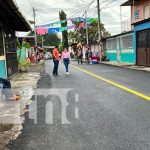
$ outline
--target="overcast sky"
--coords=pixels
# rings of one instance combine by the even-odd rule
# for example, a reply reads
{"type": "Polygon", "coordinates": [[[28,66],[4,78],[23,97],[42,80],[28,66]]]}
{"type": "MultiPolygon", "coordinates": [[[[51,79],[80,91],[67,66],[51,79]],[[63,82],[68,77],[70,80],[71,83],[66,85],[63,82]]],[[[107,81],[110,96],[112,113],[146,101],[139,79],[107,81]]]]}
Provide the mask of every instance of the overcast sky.
{"type": "MultiPolygon", "coordinates": [[[[51,23],[59,20],[59,12],[60,10],[64,10],[67,15],[67,18],[76,17],[82,17],[84,14],[85,10],[88,10],[88,17],[97,17],[97,10],[96,5],[97,1],[91,0],[15,0],[19,8],[19,9],[28,21],[33,20],[33,16],[32,7],[35,7],[36,11],[36,24],[38,25],[40,24],[51,23]]],[[[120,5],[121,4],[128,0],[113,0],[113,2],[112,3],[108,5],[112,0],[106,0],[109,2],[101,4],[101,8],[103,8],[101,12],[101,20],[105,27],[112,35],[117,34],[121,32],[120,5]]],[[[129,20],[130,18],[130,8],[128,7],[122,7],[122,20],[129,20]]],[[[103,1],[107,1],[105,0],[100,0],[100,4],[103,1]]]]}

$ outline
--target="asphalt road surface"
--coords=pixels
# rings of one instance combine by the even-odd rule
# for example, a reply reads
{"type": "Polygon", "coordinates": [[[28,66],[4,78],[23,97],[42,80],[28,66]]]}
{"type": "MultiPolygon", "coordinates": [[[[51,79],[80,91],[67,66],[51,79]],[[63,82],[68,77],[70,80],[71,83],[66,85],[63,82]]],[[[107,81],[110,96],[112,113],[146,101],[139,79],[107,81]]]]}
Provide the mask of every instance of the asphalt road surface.
{"type": "MultiPolygon", "coordinates": [[[[55,94],[50,94],[49,99],[45,99],[44,96],[38,97],[37,108],[37,119],[30,117],[29,112],[25,114],[25,121],[22,132],[17,139],[9,144],[8,148],[12,150],[87,150],[150,150],[150,77],[150,73],[142,72],[105,65],[78,65],[74,63],[70,68],[70,75],[65,75],[64,66],[60,64],[58,77],[52,76],[52,62],[46,60],[45,67],[45,72],[38,84],[38,88],[43,88],[46,90],[51,89],[55,94]],[[64,91],[68,91],[66,101],[69,105],[66,109],[66,115],[61,113],[64,107],[62,107],[65,100],[60,100],[63,96],[64,91]],[[45,106],[50,99],[54,104],[54,113],[52,118],[51,109],[48,112],[45,106]],[[79,67],[77,69],[73,66],[79,67]],[[53,117],[53,123],[51,122],[53,117]]],[[[41,93],[46,94],[43,89],[41,93]]],[[[47,105],[50,109],[51,105],[47,105]]]]}

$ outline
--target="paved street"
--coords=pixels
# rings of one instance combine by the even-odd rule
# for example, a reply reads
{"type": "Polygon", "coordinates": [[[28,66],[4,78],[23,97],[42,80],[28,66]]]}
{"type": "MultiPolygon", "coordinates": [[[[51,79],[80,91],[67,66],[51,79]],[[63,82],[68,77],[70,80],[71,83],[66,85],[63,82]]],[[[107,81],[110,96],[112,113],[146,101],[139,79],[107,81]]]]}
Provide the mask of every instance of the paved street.
{"type": "Polygon", "coordinates": [[[38,103],[37,124],[34,124],[34,120],[29,118],[29,111],[25,116],[25,121],[22,132],[17,139],[9,144],[8,148],[12,150],[29,150],[33,149],[38,150],[107,150],[150,150],[150,101],[148,101],[150,94],[150,74],[146,72],[143,72],[105,65],[77,65],[74,61],[70,70],[70,76],[65,75],[64,66],[60,65],[58,77],[52,76],[52,62],[46,60],[45,65],[45,74],[42,74],[42,77],[38,83],[38,88],[53,89],[71,89],[67,95],[67,99],[71,106],[67,111],[67,119],[72,123],[68,124],[62,124],[62,121],[60,111],[60,104],[57,96],[51,96],[51,99],[55,102],[54,119],[53,124],[45,124],[45,114],[46,110],[45,105],[46,101],[42,96],[41,99],[38,103]],[[77,105],[74,100],[75,94],[78,94],[79,98],[77,105]],[[105,79],[114,83],[117,83],[116,86],[101,79],[105,79]],[[74,66],[81,68],[82,70],[72,67],[74,66]],[[117,87],[117,85],[124,88],[124,89],[117,87]],[[137,96],[140,92],[141,97],[137,96]],[[88,74],[89,72],[93,74],[88,74]],[[125,90],[125,88],[130,90],[125,90]]]}

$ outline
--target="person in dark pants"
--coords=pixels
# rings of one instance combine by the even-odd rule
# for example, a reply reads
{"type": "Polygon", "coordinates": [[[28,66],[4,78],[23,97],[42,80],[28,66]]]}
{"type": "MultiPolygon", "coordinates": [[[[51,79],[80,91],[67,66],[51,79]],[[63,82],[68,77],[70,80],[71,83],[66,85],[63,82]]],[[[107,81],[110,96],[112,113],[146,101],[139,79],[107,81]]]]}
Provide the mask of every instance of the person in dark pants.
{"type": "Polygon", "coordinates": [[[60,57],[59,56],[58,46],[56,46],[53,51],[53,58],[54,66],[53,71],[53,75],[58,75],[58,69],[60,57]]]}
{"type": "Polygon", "coordinates": [[[86,62],[88,65],[89,63],[89,53],[87,49],[85,54],[86,62]]]}
{"type": "Polygon", "coordinates": [[[66,48],[65,48],[62,54],[61,61],[65,63],[64,64],[66,69],[66,74],[69,75],[68,67],[71,60],[70,54],[67,50],[66,48]]]}
{"type": "Polygon", "coordinates": [[[20,96],[18,95],[13,95],[13,93],[11,89],[11,84],[9,80],[5,79],[0,77],[0,96],[3,95],[5,95],[7,101],[8,100],[19,100],[20,98],[20,96]]]}
{"type": "Polygon", "coordinates": [[[78,63],[79,65],[80,63],[83,64],[83,54],[82,49],[78,49],[77,55],[78,63]]]}

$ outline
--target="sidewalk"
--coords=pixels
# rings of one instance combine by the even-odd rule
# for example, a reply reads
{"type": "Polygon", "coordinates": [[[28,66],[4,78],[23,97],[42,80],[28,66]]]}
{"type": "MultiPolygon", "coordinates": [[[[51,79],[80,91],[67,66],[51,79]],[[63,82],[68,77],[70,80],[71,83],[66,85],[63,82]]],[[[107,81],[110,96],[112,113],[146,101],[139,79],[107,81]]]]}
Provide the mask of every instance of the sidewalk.
{"type": "Polygon", "coordinates": [[[35,88],[36,90],[38,80],[41,78],[40,73],[44,71],[44,67],[42,65],[38,65],[36,66],[32,66],[27,73],[20,73],[15,75],[11,80],[12,87],[18,91],[21,96],[21,99],[18,101],[13,101],[13,100],[9,102],[5,101],[4,100],[0,98],[0,149],[6,149],[5,146],[6,145],[10,142],[10,140],[16,139],[17,137],[21,132],[22,126],[23,121],[24,123],[24,114],[29,110],[25,107],[32,101],[30,100],[33,94],[34,90],[35,88]],[[14,122],[11,118],[14,117],[14,122]],[[16,119],[17,117],[18,119],[18,120],[16,119]]]}
{"type": "Polygon", "coordinates": [[[125,68],[136,70],[150,72],[150,67],[139,66],[127,63],[121,63],[109,61],[105,62],[101,62],[101,64],[103,64],[115,66],[125,68]]]}

